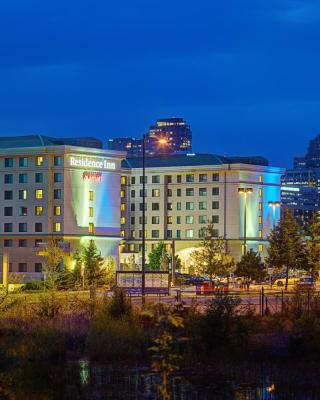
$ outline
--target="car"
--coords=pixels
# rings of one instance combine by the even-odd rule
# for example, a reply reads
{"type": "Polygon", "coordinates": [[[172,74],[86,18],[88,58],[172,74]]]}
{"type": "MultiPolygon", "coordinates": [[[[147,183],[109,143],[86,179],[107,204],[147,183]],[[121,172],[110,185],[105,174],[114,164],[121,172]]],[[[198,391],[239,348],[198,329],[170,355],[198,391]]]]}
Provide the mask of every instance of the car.
{"type": "Polygon", "coordinates": [[[309,276],[305,276],[305,277],[300,278],[298,282],[296,283],[295,288],[298,290],[307,290],[314,289],[316,288],[316,284],[315,279],[309,276]]]}
{"type": "Polygon", "coordinates": [[[209,282],[210,280],[209,278],[202,276],[193,276],[190,278],[185,280],[184,284],[187,285],[192,285],[203,284],[205,282],[209,282]]]}
{"type": "MultiPolygon", "coordinates": [[[[281,287],[285,286],[286,282],[286,277],[281,277],[283,278],[276,279],[274,282],[275,285],[279,287],[281,287]]],[[[289,277],[288,280],[288,285],[295,285],[299,280],[299,278],[295,277],[289,277]]]]}

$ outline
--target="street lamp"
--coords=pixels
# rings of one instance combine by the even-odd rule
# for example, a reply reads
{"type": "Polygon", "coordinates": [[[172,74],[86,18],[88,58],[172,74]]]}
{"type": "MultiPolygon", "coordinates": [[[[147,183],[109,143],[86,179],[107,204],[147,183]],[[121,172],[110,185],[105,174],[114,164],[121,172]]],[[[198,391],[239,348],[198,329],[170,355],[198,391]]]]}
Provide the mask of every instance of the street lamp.
{"type": "MultiPolygon", "coordinates": [[[[145,186],[146,182],[145,163],[145,150],[146,134],[143,134],[142,143],[142,181],[143,179],[142,186],[142,275],[141,286],[142,300],[142,304],[146,303],[145,302],[145,274],[146,270],[145,265],[146,245],[145,236],[145,213],[146,203],[145,186]]],[[[159,138],[156,142],[160,145],[167,145],[168,142],[166,138],[159,138]]]]}
{"type": "Polygon", "coordinates": [[[242,188],[238,188],[238,192],[240,195],[244,195],[244,225],[243,244],[243,254],[246,254],[246,244],[247,238],[246,240],[247,234],[246,236],[247,231],[246,226],[247,228],[247,195],[253,193],[253,189],[251,188],[246,188],[240,187],[242,188]]]}
{"type": "Polygon", "coordinates": [[[275,221],[276,223],[275,215],[276,207],[280,207],[280,202],[278,201],[269,201],[268,204],[271,208],[272,206],[273,218],[273,230],[275,227],[275,221]]]}

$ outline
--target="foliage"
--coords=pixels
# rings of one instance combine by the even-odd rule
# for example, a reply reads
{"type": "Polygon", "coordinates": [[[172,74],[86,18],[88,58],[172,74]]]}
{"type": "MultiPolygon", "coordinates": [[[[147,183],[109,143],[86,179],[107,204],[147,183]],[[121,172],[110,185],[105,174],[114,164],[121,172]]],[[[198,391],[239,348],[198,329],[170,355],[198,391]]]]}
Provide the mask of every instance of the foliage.
{"type": "Polygon", "coordinates": [[[309,272],[312,273],[318,272],[320,269],[320,224],[317,213],[314,213],[310,223],[305,226],[305,233],[306,245],[308,265],[309,272]]]}
{"type": "Polygon", "coordinates": [[[234,265],[234,261],[226,251],[226,244],[224,239],[220,237],[215,237],[214,232],[214,225],[210,222],[205,229],[205,237],[201,242],[198,249],[191,253],[191,256],[195,264],[195,271],[199,274],[204,274],[210,276],[210,280],[215,276],[225,276],[227,273],[232,271],[234,265]]]}
{"type": "Polygon", "coordinates": [[[72,280],[75,288],[78,289],[82,287],[83,279],[82,272],[82,248],[78,249],[73,250],[72,258],[73,262],[72,275],[72,280]]]}
{"type": "Polygon", "coordinates": [[[108,256],[106,259],[105,264],[105,270],[104,272],[105,276],[104,280],[105,284],[106,284],[111,287],[115,284],[115,262],[113,257],[112,256],[108,256]]]}
{"type": "Polygon", "coordinates": [[[151,253],[148,254],[149,263],[148,261],[149,270],[156,271],[161,269],[165,269],[165,266],[169,266],[168,261],[170,258],[169,254],[166,252],[164,243],[160,241],[154,248],[151,253]]]}
{"type": "Polygon", "coordinates": [[[57,296],[55,291],[52,290],[42,294],[39,298],[39,301],[34,308],[34,313],[40,318],[45,318],[52,319],[56,317],[57,317],[61,310],[62,306],[57,296]]]}
{"type": "Polygon", "coordinates": [[[182,267],[182,261],[180,257],[178,257],[180,256],[176,254],[174,257],[175,261],[175,269],[176,271],[180,271],[182,267]]]}
{"type": "Polygon", "coordinates": [[[93,240],[90,240],[83,250],[82,257],[83,262],[85,269],[85,281],[89,287],[93,287],[97,285],[101,280],[103,276],[104,272],[102,268],[103,262],[104,261],[93,240]]]}
{"type": "Polygon", "coordinates": [[[60,264],[63,259],[63,252],[59,247],[57,239],[51,238],[46,245],[44,249],[45,253],[44,259],[43,271],[46,277],[46,283],[49,290],[57,290],[57,285],[60,269],[60,264]]]}
{"type": "Polygon", "coordinates": [[[244,277],[246,284],[248,288],[251,281],[255,281],[264,278],[266,275],[266,270],[265,266],[262,261],[259,253],[255,252],[251,249],[251,250],[241,257],[241,260],[237,264],[235,274],[238,276],[244,277]]]}
{"type": "Polygon", "coordinates": [[[111,317],[117,319],[117,318],[130,317],[132,316],[133,312],[132,306],[126,295],[126,294],[123,290],[119,288],[115,288],[113,295],[108,308],[109,313],[111,317]]]}
{"type": "Polygon", "coordinates": [[[286,283],[285,288],[287,291],[289,269],[305,268],[307,263],[306,248],[301,235],[299,226],[289,210],[285,210],[284,216],[279,223],[271,232],[268,238],[269,242],[267,262],[277,268],[286,268],[286,283]]]}
{"type": "Polygon", "coordinates": [[[46,283],[40,280],[33,280],[35,281],[30,281],[24,284],[23,289],[25,291],[41,291],[46,287],[46,283]]]}

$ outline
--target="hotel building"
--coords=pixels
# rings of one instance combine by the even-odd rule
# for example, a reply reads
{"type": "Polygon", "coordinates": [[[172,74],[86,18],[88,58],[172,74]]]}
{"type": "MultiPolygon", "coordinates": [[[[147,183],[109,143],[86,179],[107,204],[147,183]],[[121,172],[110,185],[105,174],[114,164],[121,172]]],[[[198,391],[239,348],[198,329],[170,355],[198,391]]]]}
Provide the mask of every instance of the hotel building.
{"type": "MultiPolygon", "coordinates": [[[[103,257],[111,255],[117,260],[120,237],[120,189],[121,161],[126,153],[101,150],[101,142],[91,138],[69,139],[56,139],[43,136],[28,136],[0,138],[0,213],[1,217],[0,230],[0,255],[8,263],[9,271],[21,275],[25,279],[34,279],[42,277],[43,258],[40,254],[44,244],[49,238],[54,237],[60,240],[67,256],[81,244],[85,244],[90,238],[94,239],[103,257]]],[[[70,262],[70,257],[66,257],[66,262],[70,262]]]]}
{"type": "MultiPolygon", "coordinates": [[[[184,155],[146,157],[146,255],[150,252],[155,244],[163,240],[168,250],[180,256],[184,270],[188,271],[191,261],[190,254],[201,242],[205,226],[212,220],[217,234],[226,240],[228,252],[238,261],[243,251],[244,235],[246,238],[247,248],[259,252],[262,257],[266,256],[267,236],[275,223],[279,218],[279,206],[274,211],[268,202],[280,201],[280,180],[283,169],[268,166],[268,161],[260,157],[233,157],[229,158],[208,154],[192,154],[184,155]],[[245,196],[238,189],[251,188],[253,191],[245,196]],[[244,218],[245,200],[246,202],[246,236],[244,231],[244,218]]],[[[120,266],[131,262],[133,253],[137,264],[141,264],[142,212],[142,158],[133,158],[122,161],[121,196],[121,235],[123,239],[120,249],[120,266]]]]}

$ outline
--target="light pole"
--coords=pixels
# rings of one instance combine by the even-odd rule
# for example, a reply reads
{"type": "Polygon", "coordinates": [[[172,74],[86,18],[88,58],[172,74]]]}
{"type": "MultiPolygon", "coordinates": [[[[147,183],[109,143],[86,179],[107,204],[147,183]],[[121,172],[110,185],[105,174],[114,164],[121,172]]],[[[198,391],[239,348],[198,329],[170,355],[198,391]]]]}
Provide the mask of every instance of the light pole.
{"type": "Polygon", "coordinates": [[[246,249],[247,245],[246,246],[247,237],[246,232],[247,234],[247,195],[252,193],[253,191],[253,189],[252,188],[248,188],[240,187],[242,188],[238,188],[238,192],[240,195],[244,195],[244,223],[243,242],[243,252],[244,256],[246,253],[246,249]]]}
{"type": "Polygon", "coordinates": [[[275,227],[276,220],[275,215],[276,207],[280,207],[280,202],[278,201],[269,201],[268,204],[271,208],[272,206],[273,220],[273,230],[275,227]]]}

